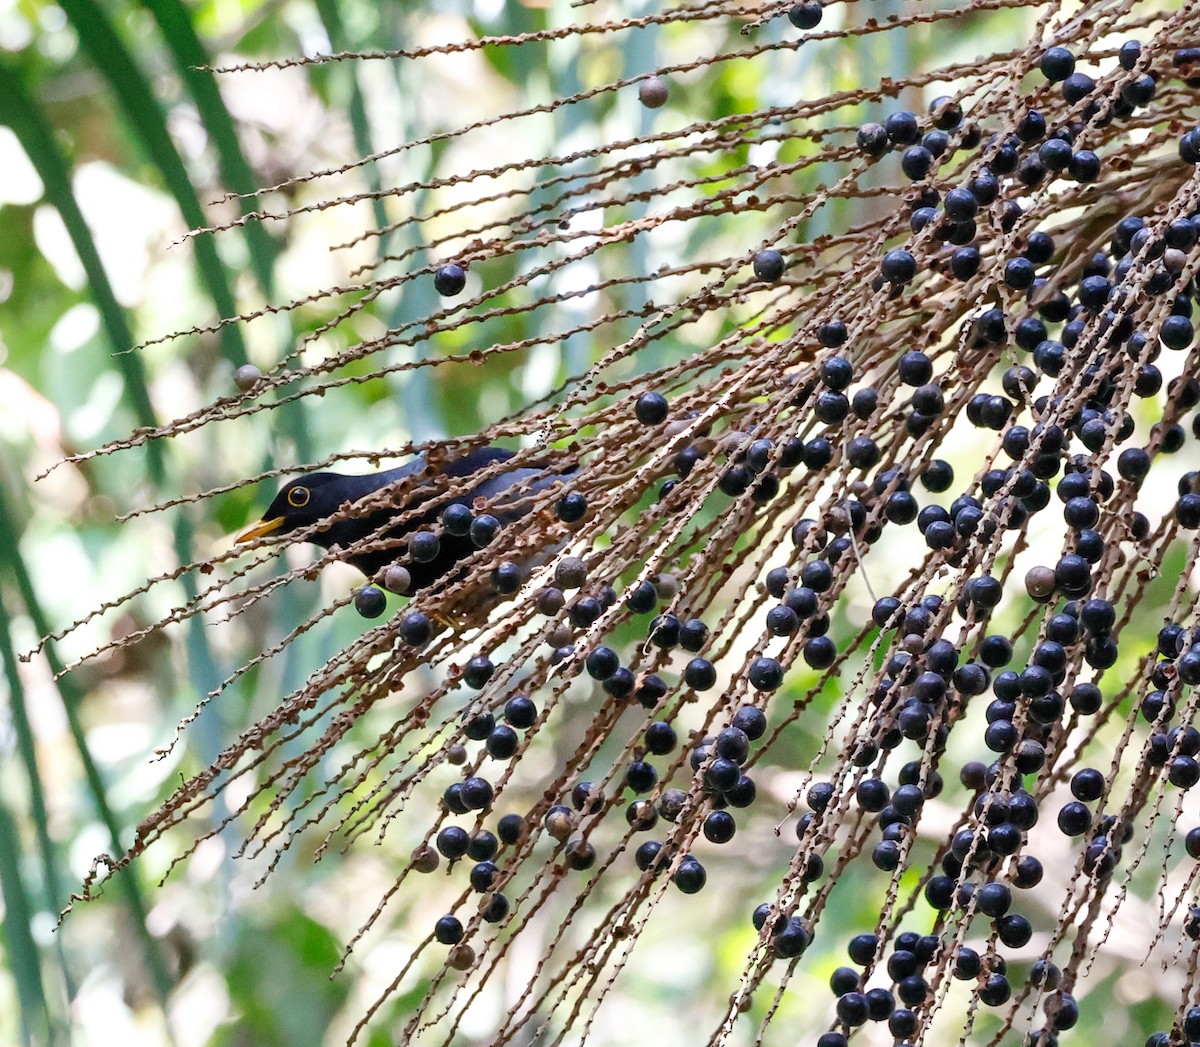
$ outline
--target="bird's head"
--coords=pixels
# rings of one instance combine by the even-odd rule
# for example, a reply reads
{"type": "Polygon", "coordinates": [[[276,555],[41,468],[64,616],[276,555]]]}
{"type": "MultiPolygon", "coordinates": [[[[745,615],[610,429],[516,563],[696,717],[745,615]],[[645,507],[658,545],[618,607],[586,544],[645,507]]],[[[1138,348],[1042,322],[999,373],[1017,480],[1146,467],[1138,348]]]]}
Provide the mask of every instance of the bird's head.
{"type": "MultiPolygon", "coordinates": [[[[278,493],[265,512],[262,519],[239,534],[236,543],[243,543],[272,534],[283,534],[311,526],[334,516],[349,496],[346,487],[346,477],[333,472],[318,472],[303,476],[286,484],[278,493]]],[[[320,533],[309,536],[312,541],[319,541],[320,533]]]]}

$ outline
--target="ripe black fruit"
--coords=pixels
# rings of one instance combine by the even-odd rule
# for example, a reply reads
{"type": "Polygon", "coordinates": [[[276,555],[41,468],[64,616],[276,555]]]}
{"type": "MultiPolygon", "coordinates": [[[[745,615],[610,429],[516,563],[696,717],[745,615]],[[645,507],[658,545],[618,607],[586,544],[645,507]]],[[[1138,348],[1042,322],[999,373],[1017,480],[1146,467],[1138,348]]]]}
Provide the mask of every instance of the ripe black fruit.
{"type": "Polygon", "coordinates": [[[464,289],[466,280],[465,270],[457,264],[451,263],[437,268],[434,277],[434,286],[436,291],[445,298],[457,295],[464,289]]]}

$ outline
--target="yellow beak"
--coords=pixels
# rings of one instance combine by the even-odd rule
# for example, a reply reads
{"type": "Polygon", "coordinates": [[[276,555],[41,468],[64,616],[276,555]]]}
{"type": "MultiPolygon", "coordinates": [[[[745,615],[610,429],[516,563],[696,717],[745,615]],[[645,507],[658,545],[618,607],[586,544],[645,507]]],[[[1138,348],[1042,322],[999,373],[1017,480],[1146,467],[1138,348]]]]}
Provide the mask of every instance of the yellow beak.
{"type": "Polygon", "coordinates": [[[242,544],[271,534],[278,530],[284,523],[284,517],[280,516],[269,520],[262,520],[238,534],[235,540],[235,544],[242,544]]]}

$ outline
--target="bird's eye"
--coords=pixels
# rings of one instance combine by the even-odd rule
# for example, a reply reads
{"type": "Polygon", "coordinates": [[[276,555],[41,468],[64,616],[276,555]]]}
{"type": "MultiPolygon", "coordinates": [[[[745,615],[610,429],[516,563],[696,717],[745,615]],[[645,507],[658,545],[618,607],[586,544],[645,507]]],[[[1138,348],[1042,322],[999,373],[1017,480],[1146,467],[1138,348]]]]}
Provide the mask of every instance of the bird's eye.
{"type": "Polygon", "coordinates": [[[306,506],[310,499],[310,492],[308,488],[304,486],[297,486],[292,488],[288,491],[287,498],[288,503],[291,507],[298,508],[306,506]]]}

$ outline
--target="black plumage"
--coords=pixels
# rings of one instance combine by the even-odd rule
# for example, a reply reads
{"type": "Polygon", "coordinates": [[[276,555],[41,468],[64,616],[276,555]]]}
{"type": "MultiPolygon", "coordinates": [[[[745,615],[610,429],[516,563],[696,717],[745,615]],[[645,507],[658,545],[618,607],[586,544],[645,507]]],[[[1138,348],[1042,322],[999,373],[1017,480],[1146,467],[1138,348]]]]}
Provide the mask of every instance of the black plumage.
{"type": "MultiPolygon", "coordinates": [[[[332,519],[328,525],[306,535],[305,539],[326,548],[350,549],[365,541],[369,546],[344,558],[369,578],[376,578],[383,569],[401,560],[410,573],[414,592],[450,574],[457,564],[477,550],[470,537],[441,532],[439,554],[430,562],[418,563],[407,557],[407,537],[417,530],[435,525],[448,504],[459,503],[474,509],[477,498],[487,503],[486,511],[508,524],[528,513],[527,496],[548,486],[555,478],[540,469],[521,467],[497,474],[448,499],[442,486],[418,480],[416,486],[403,482],[426,472],[430,460],[423,454],[401,467],[365,475],[346,475],[333,472],[313,472],[290,482],[280,490],[260,520],[237,537],[238,543],[273,534],[282,535],[332,519]],[[396,501],[357,515],[350,506],[394,484],[396,501]],[[390,527],[390,522],[428,502],[431,508],[390,527]],[[504,498],[512,487],[520,487],[520,492],[504,498]]],[[[493,464],[514,458],[513,452],[489,446],[437,464],[438,472],[452,480],[467,478],[493,464]]]]}

